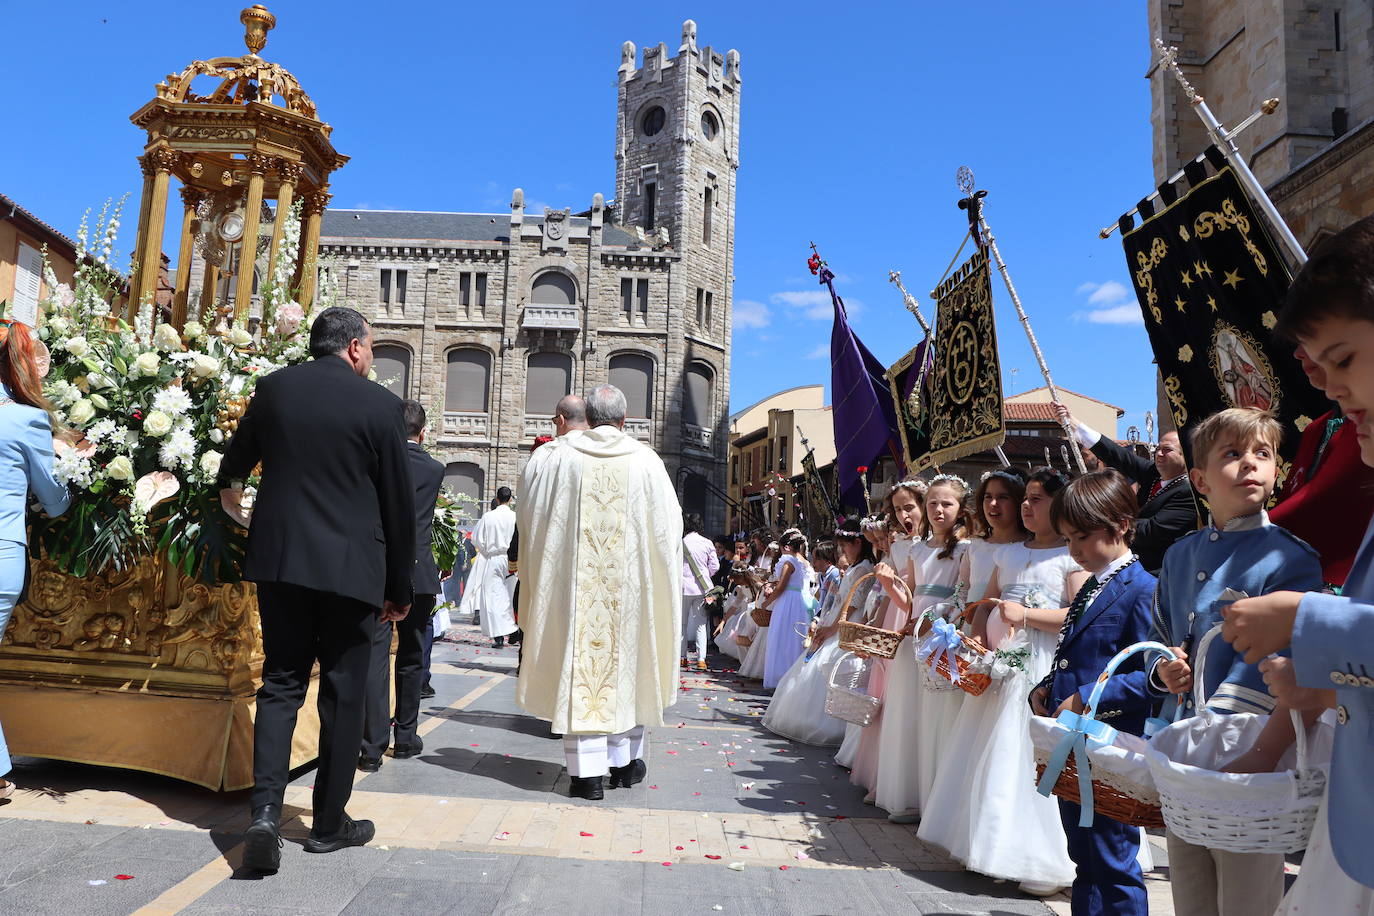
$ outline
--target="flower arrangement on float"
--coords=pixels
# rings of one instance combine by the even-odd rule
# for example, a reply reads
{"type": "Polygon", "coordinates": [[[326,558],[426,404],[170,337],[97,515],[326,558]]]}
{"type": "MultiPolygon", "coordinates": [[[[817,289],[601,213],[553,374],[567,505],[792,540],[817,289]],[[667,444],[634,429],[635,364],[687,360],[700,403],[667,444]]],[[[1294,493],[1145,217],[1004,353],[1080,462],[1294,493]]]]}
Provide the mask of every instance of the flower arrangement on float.
{"type": "Polygon", "coordinates": [[[132,323],[110,308],[123,279],[110,267],[123,201],[102,211],[94,228],[99,246],[90,246],[86,217],[78,234],[78,258],[72,287],[57,283],[50,266],[44,266],[50,298],[43,303],[38,334],[51,356],[45,389],[71,447],[58,446],[55,475],[69,485],[73,499],[68,512],[58,519],[34,518],[31,549],[71,575],[84,576],[122,569],[149,555],[164,553],[175,568],[207,584],[236,582],[247,534],[222,511],[214,484],[225,443],[235,430],[259,379],[277,369],[307,360],[311,312],[295,301],[289,283],[300,233],[299,207],[284,214],[283,246],[262,296],[265,319],[255,331],[230,323],[228,309],[177,328],[157,321],[152,303],[143,303],[132,323]]]}

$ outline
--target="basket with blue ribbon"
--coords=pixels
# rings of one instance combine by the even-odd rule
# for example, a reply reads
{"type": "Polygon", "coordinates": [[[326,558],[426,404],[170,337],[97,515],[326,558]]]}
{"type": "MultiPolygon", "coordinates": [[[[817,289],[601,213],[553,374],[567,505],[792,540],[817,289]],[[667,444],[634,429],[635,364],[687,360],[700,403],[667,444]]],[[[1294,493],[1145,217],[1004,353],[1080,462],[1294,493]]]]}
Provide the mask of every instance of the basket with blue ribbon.
{"type": "Polygon", "coordinates": [[[989,650],[973,637],[962,633],[954,622],[935,617],[916,649],[916,658],[927,666],[928,672],[974,696],[982,695],[991,683],[989,650]]]}
{"type": "Polygon", "coordinates": [[[1029,727],[1037,763],[1037,791],[1044,796],[1052,795],[1080,805],[1079,826],[1090,827],[1096,813],[1131,826],[1162,828],[1164,824],[1159,793],[1155,787],[1148,758],[1152,752],[1144,738],[1119,731],[1094,717],[1107,681],[1122,663],[1138,653],[1156,652],[1172,658],[1174,653],[1161,643],[1149,641],[1132,644],[1115,655],[1098,678],[1082,715],[1064,709],[1056,718],[1033,716],[1029,727]]]}

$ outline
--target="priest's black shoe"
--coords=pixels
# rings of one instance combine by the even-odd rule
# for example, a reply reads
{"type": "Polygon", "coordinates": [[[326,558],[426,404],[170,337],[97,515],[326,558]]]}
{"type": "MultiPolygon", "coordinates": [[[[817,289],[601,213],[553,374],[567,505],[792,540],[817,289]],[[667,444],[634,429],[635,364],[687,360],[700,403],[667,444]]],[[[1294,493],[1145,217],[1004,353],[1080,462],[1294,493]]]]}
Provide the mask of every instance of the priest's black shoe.
{"type": "Polygon", "coordinates": [[[603,777],[597,776],[595,777],[571,777],[570,796],[591,800],[600,800],[604,798],[603,777]]]}
{"type": "Polygon", "coordinates": [[[436,692],[432,686],[428,684],[426,684],[421,687],[420,694],[421,698],[432,698],[436,696],[436,692]]]}
{"type": "Polygon", "coordinates": [[[245,833],[243,863],[245,868],[261,872],[273,873],[279,871],[282,843],[279,832],[281,806],[274,804],[266,804],[253,809],[251,822],[245,833]]]}
{"type": "Polygon", "coordinates": [[[313,853],[328,853],[344,848],[364,845],[373,839],[375,832],[374,823],[369,820],[354,820],[345,816],[343,825],[336,833],[323,836],[318,835],[312,830],[304,843],[305,851],[313,853]]]}
{"type": "Polygon", "coordinates": [[[647,771],[646,763],[641,759],[635,759],[624,767],[609,767],[609,788],[629,788],[640,782],[645,778],[647,771]]]}
{"type": "Polygon", "coordinates": [[[395,759],[405,759],[412,758],[419,755],[423,750],[423,743],[421,739],[417,737],[412,744],[396,744],[393,748],[392,754],[395,759]]]}
{"type": "Polygon", "coordinates": [[[382,764],[380,757],[371,757],[365,754],[361,754],[357,766],[360,771],[371,773],[378,772],[382,764]]]}

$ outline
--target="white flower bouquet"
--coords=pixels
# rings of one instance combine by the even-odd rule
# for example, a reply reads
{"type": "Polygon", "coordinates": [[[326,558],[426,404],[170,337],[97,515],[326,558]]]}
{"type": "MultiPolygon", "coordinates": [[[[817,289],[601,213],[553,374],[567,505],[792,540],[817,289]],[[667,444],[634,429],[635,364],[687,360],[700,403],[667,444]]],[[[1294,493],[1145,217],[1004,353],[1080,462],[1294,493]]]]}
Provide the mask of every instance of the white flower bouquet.
{"type": "Polygon", "coordinates": [[[289,296],[287,273],[280,270],[263,296],[274,308],[257,333],[230,324],[226,314],[216,315],[210,326],[192,319],[180,330],[156,321],[152,303],[145,303],[132,325],[110,309],[120,278],[108,266],[120,212],[117,205],[107,219],[103,210],[98,225],[100,254],[86,247],[85,220],[78,236],[81,251],[72,289],[57,283],[50,267],[46,271],[49,291],[38,333],[52,355],[45,391],[76,447],[61,450],[54,469],[74,494],[71,508],[60,519],[32,518],[31,550],[74,576],[87,576],[124,568],[144,556],[164,552],[175,568],[208,584],[236,581],[247,537],[222,511],[214,483],[224,448],[262,375],[308,358],[309,314],[289,296]]]}

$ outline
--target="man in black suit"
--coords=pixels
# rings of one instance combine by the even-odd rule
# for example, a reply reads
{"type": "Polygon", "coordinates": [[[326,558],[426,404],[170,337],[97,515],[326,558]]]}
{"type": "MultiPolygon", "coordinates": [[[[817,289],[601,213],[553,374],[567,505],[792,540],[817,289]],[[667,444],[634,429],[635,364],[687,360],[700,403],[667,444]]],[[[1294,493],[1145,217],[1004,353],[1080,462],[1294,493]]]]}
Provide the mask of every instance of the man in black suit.
{"type": "Polygon", "coordinates": [[[1117,470],[1137,485],[1138,511],[1132,548],[1138,556],[1143,567],[1156,576],[1162,564],[1164,554],[1175,541],[1198,527],[1197,511],[1187,473],[1186,461],[1177,431],[1166,432],[1161,436],[1152,462],[1072,418],[1064,404],[1054,404],[1061,422],[1074,427],[1080,445],[1091,450],[1106,466],[1117,470]]]}
{"type": "Polygon", "coordinates": [[[304,849],[321,853],[368,842],[375,833],[371,821],[354,821],[345,814],[362,737],[364,700],[371,642],[377,621],[402,620],[409,609],[415,553],[415,510],[401,400],[365,377],[373,360],[371,331],[361,313],[337,306],[319,313],[310,331],[312,361],[263,376],[222,461],[219,473],[222,500],[229,508],[242,498],[242,482],[261,462],[261,480],[253,512],[243,576],[256,583],[264,648],[263,681],[256,700],[252,820],[245,836],[244,866],[261,871],[276,871],[280,861],[279,818],[288,775],[292,735],[315,661],[320,664],[320,744],[313,798],[313,825],[304,849]]]}
{"type": "MultiPolygon", "coordinates": [[[[416,522],[415,564],[412,579],[414,598],[409,614],[395,624],[397,647],[395,658],[395,734],[392,757],[399,759],[414,757],[423,750],[423,743],[416,733],[424,672],[425,636],[441,585],[431,543],[434,512],[444,473],[444,466],[428,454],[423,446],[427,418],[423,406],[415,400],[403,401],[411,479],[414,485],[414,507],[416,522]]],[[[378,623],[372,644],[363,741],[357,768],[368,773],[378,771],[391,736],[391,707],[390,700],[392,623],[378,623]]]]}

